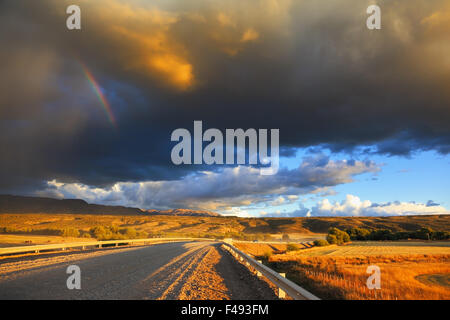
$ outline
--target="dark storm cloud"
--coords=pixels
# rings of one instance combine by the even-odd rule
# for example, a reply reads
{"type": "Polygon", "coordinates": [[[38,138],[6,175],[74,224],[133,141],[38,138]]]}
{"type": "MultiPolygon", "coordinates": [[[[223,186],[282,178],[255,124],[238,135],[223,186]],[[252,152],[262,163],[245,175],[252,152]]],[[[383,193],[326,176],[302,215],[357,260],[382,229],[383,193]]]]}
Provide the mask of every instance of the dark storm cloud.
{"type": "Polygon", "coordinates": [[[283,155],[292,156],[297,147],[322,146],[335,151],[348,151],[369,146],[370,152],[406,155],[415,150],[435,150],[445,153],[450,151],[449,45],[449,5],[444,1],[381,1],[383,29],[371,32],[365,28],[366,9],[370,2],[356,0],[338,1],[226,1],[219,4],[209,1],[191,2],[169,1],[77,1],[82,9],[82,31],[68,31],[65,27],[65,9],[70,1],[2,1],[0,19],[2,75],[0,79],[0,193],[53,179],[99,186],[111,185],[118,181],[176,180],[199,167],[174,167],[170,160],[170,132],[179,127],[192,129],[193,120],[203,120],[204,127],[227,128],[279,128],[283,155]],[[104,90],[117,120],[117,128],[111,125],[84,75],[80,61],[90,69],[104,90]]]}

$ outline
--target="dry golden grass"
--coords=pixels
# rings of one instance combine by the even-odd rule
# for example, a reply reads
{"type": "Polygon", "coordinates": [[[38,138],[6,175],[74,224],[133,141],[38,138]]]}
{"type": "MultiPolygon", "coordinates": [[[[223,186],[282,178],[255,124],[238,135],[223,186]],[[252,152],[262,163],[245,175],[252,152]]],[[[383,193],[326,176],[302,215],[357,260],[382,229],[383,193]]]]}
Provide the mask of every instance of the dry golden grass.
{"type": "MultiPolygon", "coordinates": [[[[269,255],[276,254],[278,255],[286,253],[288,254],[292,254],[296,251],[287,252],[288,245],[285,243],[256,243],[234,242],[234,246],[239,249],[254,256],[261,256],[269,254],[269,255]]],[[[304,243],[294,243],[300,249],[305,249],[310,248],[310,244],[304,243]]]]}
{"type": "Polygon", "coordinates": [[[24,213],[16,214],[0,213],[0,227],[9,227],[21,229],[27,228],[74,228],[87,230],[91,227],[102,225],[107,226],[116,225],[122,227],[130,226],[135,228],[139,231],[154,232],[176,232],[193,233],[206,232],[216,234],[235,233],[256,234],[270,234],[278,238],[283,234],[289,234],[293,238],[306,237],[320,233],[327,233],[330,227],[338,227],[342,229],[358,227],[389,229],[396,231],[415,231],[423,227],[430,227],[435,230],[445,231],[450,229],[450,215],[390,217],[361,217],[299,218],[248,218],[226,217],[155,216],[135,215],[112,215],[66,214],[28,214],[24,213]]]}
{"type": "Polygon", "coordinates": [[[88,215],[56,214],[0,214],[0,227],[8,227],[19,230],[34,229],[32,230],[55,229],[74,228],[80,230],[87,231],[91,228],[97,226],[105,226],[132,227],[139,231],[145,231],[149,233],[203,233],[222,234],[228,232],[239,232],[243,231],[245,227],[239,224],[236,220],[223,217],[199,217],[179,216],[175,217],[161,216],[128,216],[106,215],[88,215]]]}
{"type": "MultiPolygon", "coordinates": [[[[278,271],[287,273],[287,277],[308,289],[322,298],[335,299],[382,299],[386,300],[403,299],[417,299],[450,300],[450,289],[448,285],[448,280],[450,273],[450,242],[437,243],[429,242],[372,242],[342,246],[321,247],[272,255],[269,259],[269,265],[278,271]],[[366,285],[368,275],[365,271],[369,265],[378,265],[381,270],[381,290],[369,290],[366,285]]],[[[253,246],[253,252],[257,252],[253,246]]]]}
{"type": "Polygon", "coordinates": [[[285,253],[287,245],[285,244],[264,244],[244,243],[234,243],[234,246],[239,249],[254,256],[262,256],[268,253],[272,254],[275,253],[285,253]]]}
{"type": "MultiPolygon", "coordinates": [[[[322,247],[316,247],[302,251],[301,254],[304,256],[364,256],[372,256],[376,255],[380,256],[389,255],[429,254],[431,255],[440,254],[450,254],[450,241],[435,242],[403,241],[393,242],[381,241],[368,241],[366,242],[355,242],[340,246],[334,245],[322,247]]],[[[294,251],[287,254],[296,254],[294,251]]]]}
{"type": "Polygon", "coordinates": [[[4,247],[17,246],[32,245],[47,244],[51,244],[69,242],[79,242],[96,241],[95,239],[85,238],[64,237],[60,236],[50,236],[28,235],[20,235],[0,234],[0,248],[4,247]]]}
{"type": "MultiPolygon", "coordinates": [[[[301,229],[301,224],[285,219],[276,222],[274,226],[270,227],[268,222],[263,220],[232,217],[205,217],[152,215],[154,216],[136,215],[132,216],[108,215],[68,214],[43,214],[0,214],[0,227],[7,227],[16,230],[14,234],[24,233],[32,230],[32,234],[50,234],[45,230],[60,230],[70,228],[78,230],[84,236],[92,227],[101,226],[115,226],[121,228],[131,227],[140,232],[146,232],[150,237],[157,236],[168,236],[221,237],[230,237],[242,239],[246,237],[263,239],[264,235],[280,238],[283,234],[274,232],[278,230],[296,230],[301,229]],[[266,233],[261,230],[268,230],[272,232],[266,233]]],[[[323,237],[323,233],[319,235],[307,231],[306,234],[290,233],[295,239],[323,237]]]]}

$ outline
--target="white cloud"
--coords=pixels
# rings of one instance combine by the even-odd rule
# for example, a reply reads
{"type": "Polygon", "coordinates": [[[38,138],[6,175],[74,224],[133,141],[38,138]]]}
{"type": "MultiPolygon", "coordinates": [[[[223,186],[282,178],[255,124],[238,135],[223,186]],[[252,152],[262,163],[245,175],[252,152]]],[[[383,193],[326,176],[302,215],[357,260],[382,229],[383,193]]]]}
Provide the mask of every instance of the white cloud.
{"type": "Polygon", "coordinates": [[[59,194],[66,198],[80,198],[93,203],[97,203],[159,209],[170,208],[184,208],[210,210],[216,210],[220,212],[227,212],[236,207],[246,207],[257,204],[268,206],[277,206],[292,203],[298,200],[300,195],[320,192],[327,188],[346,183],[352,182],[355,175],[366,173],[374,173],[379,170],[379,166],[372,162],[338,160],[334,161],[323,155],[305,158],[297,169],[289,169],[283,168],[274,176],[262,176],[258,168],[240,166],[233,168],[227,168],[214,172],[198,172],[178,180],[168,181],[119,182],[108,188],[98,188],[76,183],[62,183],[55,180],[48,182],[48,189],[40,193],[59,194]]]}
{"type": "MultiPolygon", "coordinates": [[[[354,195],[348,194],[344,200],[340,202],[332,202],[327,199],[323,199],[310,209],[306,208],[301,204],[299,209],[293,212],[285,213],[283,214],[287,216],[305,216],[309,217],[314,216],[391,216],[414,215],[448,214],[450,214],[450,211],[438,204],[437,204],[430,200],[426,204],[411,202],[401,202],[397,201],[380,204],[372,202],[368,200],[362,200],[358,197],[354,195]]],[[[275,213],[271,216],[278,216],[280,215],[275,213]]]]}

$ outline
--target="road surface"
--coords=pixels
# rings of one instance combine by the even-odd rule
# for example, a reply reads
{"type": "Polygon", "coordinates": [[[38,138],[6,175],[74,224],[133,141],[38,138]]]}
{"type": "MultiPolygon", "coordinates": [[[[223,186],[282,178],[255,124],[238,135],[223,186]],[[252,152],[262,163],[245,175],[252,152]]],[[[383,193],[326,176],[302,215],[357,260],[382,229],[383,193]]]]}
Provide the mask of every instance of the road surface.
{"type": "Polygon", "coordinates": [[[217,243],[205,242],[180,242],[160,244],[149,246],[97,250],[89,252],[70,252],[59,254],[29,256],[18,258],[0,259],[0,299],[219,299],[276,299],[275,288],[252,274],[248,269],[237,261],[217,243]],[[78,265],[81,271],[81,289],[68,290],[66,282],[69,276],[66,272],[69,265],[78,265]]]}

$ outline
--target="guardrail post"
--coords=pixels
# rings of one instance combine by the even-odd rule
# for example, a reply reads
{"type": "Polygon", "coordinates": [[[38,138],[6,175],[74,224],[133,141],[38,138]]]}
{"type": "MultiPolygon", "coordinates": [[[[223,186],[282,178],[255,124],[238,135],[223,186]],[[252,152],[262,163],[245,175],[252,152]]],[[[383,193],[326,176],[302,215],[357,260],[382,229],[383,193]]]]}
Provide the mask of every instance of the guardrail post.
{"type": "MultiPolygon", "coordinates": [[[[286,297],[286,292],[284,291],[280,288],[278,290],[278,297],[281,299],[285,299],[286,297]]],[[[285,278],[286,276],[286,274],[284,273],[279,273],[281,276],[285,278]]]]}
{"type": "MultiPolygon", "coordinates": [[[[256,273],[257,277],[261,277],[262,276],[261,272],[259,272],[256,268],[256,273]]],[[[262,261],[261,260],[257,260],[257,262],[262,264],[262,261]]]]}

